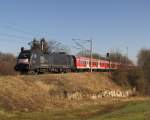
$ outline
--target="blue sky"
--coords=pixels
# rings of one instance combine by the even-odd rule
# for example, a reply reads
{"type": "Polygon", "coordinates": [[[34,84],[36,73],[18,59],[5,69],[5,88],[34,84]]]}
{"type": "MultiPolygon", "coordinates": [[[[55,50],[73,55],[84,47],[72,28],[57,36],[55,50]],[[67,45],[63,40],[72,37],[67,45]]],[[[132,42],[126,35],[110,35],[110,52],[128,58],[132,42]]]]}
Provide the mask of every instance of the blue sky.
{"type": "Polygon", "coordinates": [[[18,54],[20,47],[23,46],[28,47],[27,43],[31,41],[33,37],[39,38],[44,37],[50,40],[56,40],[72,47],[73,45],[72,38],[88,39],[91,38],[93,39],[93,45],[94,51],[104,55],[107,52],[113,49],[119,49],[124,55],[126,52],[126,48],[128,45],[129,53],[129,57],[135,61],[138,52],[142,47],[150,48],[150,0],[0,0],[0,51],[9,53],[18,54]]]}

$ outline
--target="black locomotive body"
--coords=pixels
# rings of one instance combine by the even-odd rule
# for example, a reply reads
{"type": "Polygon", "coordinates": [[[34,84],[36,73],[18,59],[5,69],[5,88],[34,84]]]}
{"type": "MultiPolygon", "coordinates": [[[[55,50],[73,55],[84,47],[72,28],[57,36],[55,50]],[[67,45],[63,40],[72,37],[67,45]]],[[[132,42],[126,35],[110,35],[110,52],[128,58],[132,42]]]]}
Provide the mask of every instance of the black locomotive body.
{"type": "Polygon", "coordinates": [[[29,72],[31,71],[37,73],[48,71],[49,72],[66,72],[75,70],[75,57],[73,55],[69,55],[64,53],[44,53],[40,51],[36,51],[26,50],[22,49],[17,59],[17,65],[16,63],[15,69],[16,71],[25,72],[29,72]]]}

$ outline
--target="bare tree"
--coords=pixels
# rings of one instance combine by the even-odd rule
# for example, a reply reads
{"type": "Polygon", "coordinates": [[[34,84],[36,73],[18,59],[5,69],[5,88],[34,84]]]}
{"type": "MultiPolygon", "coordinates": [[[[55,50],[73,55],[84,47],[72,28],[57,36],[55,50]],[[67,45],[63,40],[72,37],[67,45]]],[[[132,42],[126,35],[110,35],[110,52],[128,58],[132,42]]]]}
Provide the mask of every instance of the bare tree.
{"type": "Polygon", "coordinates": [[[28,44],[31,46],[31,50],[34,51],[40,51],[41,49],[41,45],[39,41],[34,38],[33,41],[32,41],[28,44]]]}
{"type": "Polygon", "coordinates": [[[41,51],[45,53],[61,52],[69,53],[70,51],[69,47],[66,46],[59,42],[54,40],[46,41],[45,38],[41,38],[43,39],[39,39],[41,40],[39,41],[35,39],[33,39],[33,41],[28,44],[31,46],[31,50],[34,51],[41,51]]]}
{"type": "Polygon", "coordinates": [[[108,58],[112,61],[121,62],[119,63],[128,64],[133,64],[131,60],[126,56],[121,54],[121,53],[117,51],[118,52],[110,53],[109,52],[109,56],[107,55],[108,58]]]}
{"type": "Polygon", "coordinates": [[[51,53],[56,52],[62,52],[69,53],[70,51],[70,49],[66,46],[59,42],[54,40],[49,40],[51,41],[48,41],[49,52],[51,53]]]}
{"type": "Polygon", "coordinates": [[[137,57],[138,57],[138,65],[143,68],[145,68],[145,67],[150,65],[150,61],[149,63],[150,59],[150,49],[142,49],[139,53],[137,57]]]}
{"type": "MultiPolygon", "coordinates": [[[[79,56],[86,57],[90,58],[91,54],[89,50],[84,50],[80,51],[76,54],[79,56]]],[[[100,59],[103,58],[100,54],[96,53],[92,53],[92,57],[96,59],[100,59]]]]}
{"type": "Polygon", "coordinates": [[[150,92],[150,86],[149,88],[150,84],[150,74],[149,76],[150,72],[150,49],[143,49],[139,52],[138,57],[138,66],[141,67],[144,72],[145,79],[147,80],[147,86],[148,84],[147,91],[150,92]]]}

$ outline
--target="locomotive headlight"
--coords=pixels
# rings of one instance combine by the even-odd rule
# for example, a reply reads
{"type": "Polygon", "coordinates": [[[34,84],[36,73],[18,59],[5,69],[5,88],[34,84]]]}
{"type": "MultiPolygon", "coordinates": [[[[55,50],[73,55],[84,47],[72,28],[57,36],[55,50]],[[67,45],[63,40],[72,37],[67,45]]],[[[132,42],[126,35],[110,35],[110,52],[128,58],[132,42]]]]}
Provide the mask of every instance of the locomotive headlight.
{"type": "Polygon", "coordinates": [[[18,63],[27,64],[29,64],[29,59],[18,59],[18,63]]]}

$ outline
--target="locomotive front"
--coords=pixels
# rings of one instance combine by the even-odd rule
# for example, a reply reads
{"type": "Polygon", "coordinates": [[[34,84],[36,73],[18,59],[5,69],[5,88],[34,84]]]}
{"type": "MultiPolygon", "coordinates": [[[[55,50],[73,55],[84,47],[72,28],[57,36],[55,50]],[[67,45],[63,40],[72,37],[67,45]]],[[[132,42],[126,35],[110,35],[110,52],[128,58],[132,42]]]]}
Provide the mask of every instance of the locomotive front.
{"type": "Polygon", "coordinates": [[[16,72],[17,71],[24,72],[28,72],[30,69],[30,64],[31,54],[31,50],[24,50],[24,48],[21,48],[21,51],[17,59],[17,63],[15,67],[16,72]]]}

